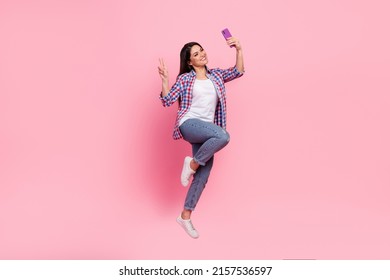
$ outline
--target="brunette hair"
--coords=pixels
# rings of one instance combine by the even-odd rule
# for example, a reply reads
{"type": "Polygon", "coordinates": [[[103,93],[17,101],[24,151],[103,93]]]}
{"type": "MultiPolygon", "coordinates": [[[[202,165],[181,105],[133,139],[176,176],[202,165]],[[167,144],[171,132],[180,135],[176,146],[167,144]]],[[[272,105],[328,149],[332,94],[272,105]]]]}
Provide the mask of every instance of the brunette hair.
{"type": "Polygon", "coordinates": [[[190,72],[193,68],[192,66],[187,63],[190,61],[191,52],[191,48],[195,45],[197,45],[202,48],[203,48],[199,43],[195,42],[190,42],[186,44],[185,44],[181,50],[180,55],[180,68],[178,76],[179,76],[182,74],[190,72]]]}

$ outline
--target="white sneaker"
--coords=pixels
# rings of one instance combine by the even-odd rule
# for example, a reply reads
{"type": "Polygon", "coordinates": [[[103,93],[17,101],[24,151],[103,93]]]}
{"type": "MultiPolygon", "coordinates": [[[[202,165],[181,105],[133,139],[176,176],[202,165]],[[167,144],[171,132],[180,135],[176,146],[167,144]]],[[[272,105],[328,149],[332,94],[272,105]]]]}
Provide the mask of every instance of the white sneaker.
{"type": "Polygon", "coordinates": [[[177,218],[176,220],[186,232],[189,236],[195,239],[199,237],[199,233],[197,231],[194,227],[190,219],[186,220],[182,219],[180,214],[177,218]]]}
{"type": "Polygon", "coordinates": [[[181,176],[181,183],[184,187],[188,186],[190,179],[193,174],[195,174],[195,171],[191,169],[190,164],[192,158],[188,156],[186,157],[185,157],[182,171],[181,176]]]}

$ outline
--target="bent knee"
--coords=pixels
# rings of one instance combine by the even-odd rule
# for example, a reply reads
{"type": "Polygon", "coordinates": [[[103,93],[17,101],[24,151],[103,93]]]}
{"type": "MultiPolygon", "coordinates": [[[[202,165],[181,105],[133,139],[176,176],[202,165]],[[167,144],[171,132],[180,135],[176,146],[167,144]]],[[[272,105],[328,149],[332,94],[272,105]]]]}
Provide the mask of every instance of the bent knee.
{"type": "Polygon", "coordinates": [[[230,139],[230,135],[226,130],[222,130],[222,132],[220,136],[220,140],[222,145],[225,146],[229,143],[230,139]]]}

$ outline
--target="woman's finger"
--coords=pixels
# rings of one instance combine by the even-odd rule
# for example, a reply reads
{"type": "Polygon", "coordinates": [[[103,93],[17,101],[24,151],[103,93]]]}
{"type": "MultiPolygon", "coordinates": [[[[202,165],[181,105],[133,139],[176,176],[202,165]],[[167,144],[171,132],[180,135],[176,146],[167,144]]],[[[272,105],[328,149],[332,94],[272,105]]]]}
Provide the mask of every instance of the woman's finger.
{"type": "Polygon", "coordinates": [[[165,64],[163,58],[160,58],[160,65],[164,68],[165,68],[165,64]]]}

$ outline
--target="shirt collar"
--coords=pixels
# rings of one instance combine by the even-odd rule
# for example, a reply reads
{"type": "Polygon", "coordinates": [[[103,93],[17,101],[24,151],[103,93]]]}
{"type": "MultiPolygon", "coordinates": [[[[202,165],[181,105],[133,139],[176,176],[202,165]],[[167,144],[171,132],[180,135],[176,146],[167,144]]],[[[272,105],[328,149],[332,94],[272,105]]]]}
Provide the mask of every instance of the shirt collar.
{"type": "MultiPolygon", "coordinates": [[[[206,69],[206,74],[207,76],[211,74],[210,69],[206,66],[205,65],[206,69]]],[[[191,73],[190,71],[191,76],[196,76],[196,73],[194,69],[192,71],[191,69],[191,73]]]]}

